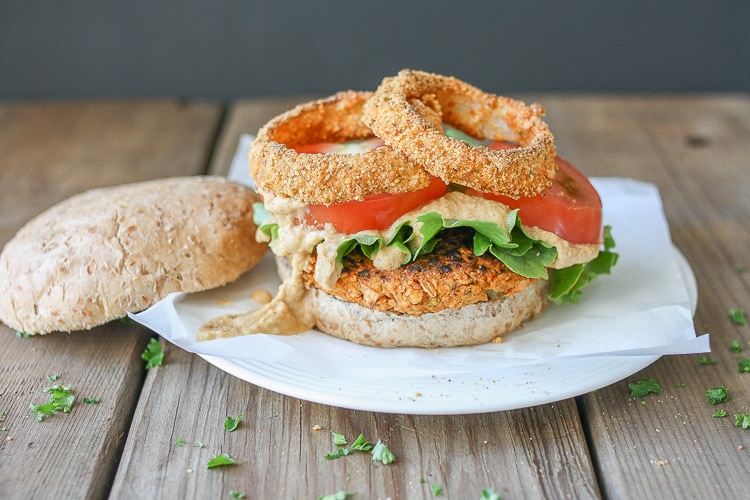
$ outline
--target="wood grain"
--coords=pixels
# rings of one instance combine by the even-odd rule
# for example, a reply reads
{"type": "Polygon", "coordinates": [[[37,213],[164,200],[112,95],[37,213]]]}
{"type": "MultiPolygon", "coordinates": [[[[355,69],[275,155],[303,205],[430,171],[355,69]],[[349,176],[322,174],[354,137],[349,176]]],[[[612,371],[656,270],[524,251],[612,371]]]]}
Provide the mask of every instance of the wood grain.
{"type": "MultiPolygon", "coordinates": [[[[43,337],[21,338],[0,324],[0,429],[0,498],[104,498],[108,493],[146,372],[140,356],[151,333],[133,323],[113,322],[86,332],[58,333],[43,337]],[[69,386],[78,399],[70,414],[58,414],[38,423],[28,406],[50,400],[44,389],[55,384],[69,386]],[[82,398],[102,398],[99,404],[83,404],[82,398]],[[60,375],[55,382],[47,376],[60,375]]],[[[221,108],[208,104],[183,104],[167,101],[119,103],[57,103],[0,105],[0,243],[4,244],[24,222],[60,200],[89,188],[161,177],[203,173],[206,163],[206,152],[212,142],[221,108]]]]}

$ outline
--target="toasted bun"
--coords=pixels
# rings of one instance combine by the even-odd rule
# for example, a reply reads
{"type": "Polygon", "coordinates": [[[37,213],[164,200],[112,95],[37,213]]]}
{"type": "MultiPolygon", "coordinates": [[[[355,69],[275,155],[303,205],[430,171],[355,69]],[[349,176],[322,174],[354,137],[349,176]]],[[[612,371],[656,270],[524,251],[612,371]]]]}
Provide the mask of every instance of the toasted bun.
{"type": "Polygon", "coordinates": [[[480,344],[492,341],[518,327],[524,322],[540,315],[549,304],[547,297],[547,280],[537,280],[522,291],[505,297],[433,313],[425,313],[417,316],[376,311],[358,304],[343,301],[318,289],[314,289],[315,312],[317,317],[317,328],[330,335],[361,344],[379,347],[449,347],[480,344]]]}
{"type": "Polygon", "coordinates": [[[255,241],[252,204],[259,199],[250,189],[218,177],[187,177],[165,179],[121,186],[91,190],[59,203],[26,224],[6,246],[0,255],[0,319],[11,328],[30,334],[87,329],[147,308],[170,293],[177,291],[192,292],[217,287],[235,279],[258,262],[268,247],[255,241]]]}

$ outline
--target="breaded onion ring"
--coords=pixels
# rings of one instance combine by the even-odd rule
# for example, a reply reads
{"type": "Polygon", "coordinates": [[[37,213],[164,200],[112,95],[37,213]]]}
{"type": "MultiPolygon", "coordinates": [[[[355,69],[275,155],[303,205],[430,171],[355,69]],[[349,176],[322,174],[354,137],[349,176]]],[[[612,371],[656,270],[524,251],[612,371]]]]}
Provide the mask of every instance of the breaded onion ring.
{"type": "Polygon", "coordinates": [[[542,118],[545,110],[537,104],[527,105],[521,101],[486,93],[456,78],[418,71],[402,70],[397,76],[385,79],[365,106],[363,120],[385,143],[423,166],[430,173],[444,180],[486,192],[503,194],[514,198],[538,194],[551,185],[556,173],[554,158],[556,153],[552,135],[542,118]],[[494,150],[481,146],[472,146],[463,141],[445,136],[440,123],[440,116],[442,121],[476,138],[518,142],[521,146],[514,149],[494,150]]]}
{"type": "Polygon", "coordinates": [[[426,187],[430,181],[427,172],[405,156],[386,146],[370,149],[360,154],[333,153],[329,154],[298,153],[294,148],[323,142],[334,143],[372,138],[374,134],[361,121],[363,106],[373,93],[366,92],[345,91],[327,98],[302,104],[276,117],[261,128],[250,149],[249,166],[259,191],[294,199],[303,203],[328,205],[362,199],[371,194],[410,192],[426,187]]]}

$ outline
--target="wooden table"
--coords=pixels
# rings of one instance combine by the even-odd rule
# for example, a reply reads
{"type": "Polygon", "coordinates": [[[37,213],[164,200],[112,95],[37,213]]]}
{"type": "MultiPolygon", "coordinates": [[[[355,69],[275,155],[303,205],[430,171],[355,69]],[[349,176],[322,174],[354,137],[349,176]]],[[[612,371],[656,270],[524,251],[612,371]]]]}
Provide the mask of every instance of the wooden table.
{"type": "MultiPolygon", "coordinates": [[[[312,498],[344,490],[364,499],[433,498],[432,485],[440,485],[443,498],[480,498],[482,489],[492,488],[506,500],[540,498],[750,498],[750,431],[734,427],[734,414],[750,411],[750,373],[738,373],[737,356],[750,357],[750,325],[734,325],[728,316],[729,309],[750,309],[750,272],[741,272],[750,262],[750,98],[744,95],[626,96],[538,95],[521,97],[543,102],[561,154],[590,175],[631,177],[658,184],[674,242],[693,267],[700,288],[695,330],[711,333],[714,365],[701,365],[699,355],[667,356],[625,380],[576,398],[520,410],[461,416],[414,416],[339,409],[283,396],[234,378],[197,357],[165,344],[165,365],[146,371],[140,356],[153,333],[134,323],[114,322],[90,331],[25,338],[0,325],[0,498],[231,498],[231,492],[246,494],[246,498],[312,498]],[[328,461],[324,456],[331,448],[330,430],[381,439],[398,457],[391,465],[375,465],[365,453],[328,461]],[[79,399],[72,411],[37,422],[28,407],[45,401],[50,375],[59,375],[57,383],[72,386],[79,399]],[[627,383],[645,378],[656,378],[664,390],[640,399],[631,398],[627,383]],[[208,470],[207,461],[221,451],[241,460],[241,465],[208,470]],[[723,385],[729,389],[729,403],[709,407],[705,390],[723,385]],[[228,434],[222,425],[226,417],[243,413],[241,427],[228,434]],[[737,355],[730,348],[732,340],[739,340],[745,351],[737,355]],[[82,397],[101,397],[100,404],[82,404],[82,397]],[[727,410],[726,418],[713,417],[718,407],[727,410]]],[[[5,244],[28,219],[57,202],[89,188],[170,176],[226,172],[241,133],[253,133],[270,117],[290,107],[295,100],[243,100],[224,107],[216,103],[180,101],[54,103],[0,103],[0,244],[5,244]]]]}

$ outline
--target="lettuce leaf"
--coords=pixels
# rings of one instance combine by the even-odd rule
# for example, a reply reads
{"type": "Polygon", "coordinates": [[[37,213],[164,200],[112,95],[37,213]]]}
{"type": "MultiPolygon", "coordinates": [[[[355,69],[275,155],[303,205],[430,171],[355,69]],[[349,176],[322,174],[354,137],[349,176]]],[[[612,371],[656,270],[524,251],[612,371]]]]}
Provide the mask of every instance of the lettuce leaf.
{"type": "Polygon", "coordinates": [[[273,222],[272,214],[265,207],[263,202],[255,202],[253,205],[253,220],[256,225],[271,241],[275,240],[278,236],[278,223],[273,222]]]}

